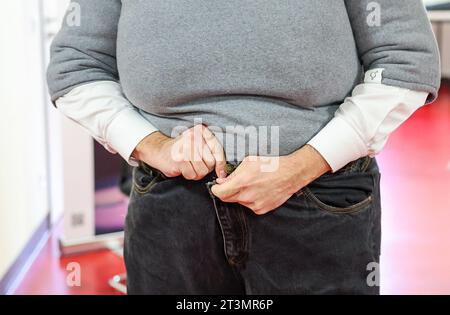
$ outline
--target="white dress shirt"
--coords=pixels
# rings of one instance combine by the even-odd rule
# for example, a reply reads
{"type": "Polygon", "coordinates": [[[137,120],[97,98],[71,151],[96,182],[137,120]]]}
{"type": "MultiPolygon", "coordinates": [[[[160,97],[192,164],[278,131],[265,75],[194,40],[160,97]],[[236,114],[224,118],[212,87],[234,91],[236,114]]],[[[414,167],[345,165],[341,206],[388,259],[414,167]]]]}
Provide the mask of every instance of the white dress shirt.
{"type": "Polygon", "coordinates": [[[138,165],[131,155],[138,143],[148,135],[158,130],[140,114],[136,108],[124,96],[120,84],[112,81],[96,81],[96,82],[84,84],[73,89],[68,93],[56,100],[56,106],[63,114],[83,127],[100,143],[110,152],[114,154],[119,153],[130,165],[134,166],[138,165]]]}
{"type": "MultiPolygon", "coordinates": [[[[366,73],[365,81],[354,88],[351,97],[347,97],[335,113],[335,117],[317,134],[307,143],[312,146],[321,154],[335,172],[350,162],[366,155],[373,157],[381,151],[385,145],[390,134],[406,120],[420,107],[425,104],[428,93],[381,84],[381,74],[384,69],[373,69],[366,73]]],[[[123,94],[120,84],[110,81],[98,81],[77,87],[56,101],[56,105],[62,113],[82,126],[100,143],[111,153],[118,153],[131,165],[135,166],[136,162],[131,157],[133,150],[141,140],[158,129],[142,116],[123,94]]]]}

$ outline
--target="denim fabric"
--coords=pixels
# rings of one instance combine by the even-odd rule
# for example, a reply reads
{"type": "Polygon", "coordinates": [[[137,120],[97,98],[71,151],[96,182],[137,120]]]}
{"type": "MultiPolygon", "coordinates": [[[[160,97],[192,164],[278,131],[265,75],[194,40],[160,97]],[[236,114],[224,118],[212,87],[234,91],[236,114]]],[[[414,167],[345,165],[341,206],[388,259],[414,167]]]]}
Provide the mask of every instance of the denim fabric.
{"type": "Polygon", "coordinates": [[[180,177],[167,179],[163,174],[143,163],[133,171],[133,185],[125,230],[125,260],[127,269],[129,294],[379,294],[379,287],[368,285],[366,281],[370,273],[367,269],[369,263],[379,263],[381,234],[380,175],[375,158],[365,157],[348,164],[336,173],[327,173],[300,190],[281,206],[268,214],[259,216],[240,204],[223,202],[210,193],[210,188],[215,178],[212,173],[200,181],[187,181],[180,177]]]}

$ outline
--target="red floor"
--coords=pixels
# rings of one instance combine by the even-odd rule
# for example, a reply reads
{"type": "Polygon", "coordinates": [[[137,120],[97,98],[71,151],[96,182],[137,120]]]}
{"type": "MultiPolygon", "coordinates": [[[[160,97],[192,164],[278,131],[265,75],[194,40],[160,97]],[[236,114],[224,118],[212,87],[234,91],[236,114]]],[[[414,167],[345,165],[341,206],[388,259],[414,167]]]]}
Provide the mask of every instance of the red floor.
{"type": "MultiPolygon", "coordinates": [[[[384,151],[377,157],[382,175],[383,236],[382,253],[381,288],[382,294],[450,294],[450,101],[450,86],[444,86],[441,91],[439,100],[432,105],[423,107],[418,111],[392,135],[384,151]]],[[[107,282],[110,277],[124,271],[124,265],[119,257],[108,251],[87,254],[66,258],[59,260],[55,238],[51,238],[15,293],[20,294],[115,294],[114,290],[108,287],[107,282]],[[68,287],[66,283],[66,265],[71,262],[78,262],[81,267],[81,287],[68,287]]]]}
{"type": "Polygon", "coordinates": [[[14,294],[40,294],[45,295],[50,294],[87,295],[100,294],[120,294],[108,285],[108,280],[115,275],[125,272],[125,268],[122,258],[108,250],[101,251],[59,259],[59,255],[57,241],[56,237],[51,237],[42,252],[33,264],[14,294]],[[73,280],[70,274],[73,269],[67,270],[67,267],[73,262],[78,263],[80,267],[80,286],[69,286],[66,279],[73,280]]]}

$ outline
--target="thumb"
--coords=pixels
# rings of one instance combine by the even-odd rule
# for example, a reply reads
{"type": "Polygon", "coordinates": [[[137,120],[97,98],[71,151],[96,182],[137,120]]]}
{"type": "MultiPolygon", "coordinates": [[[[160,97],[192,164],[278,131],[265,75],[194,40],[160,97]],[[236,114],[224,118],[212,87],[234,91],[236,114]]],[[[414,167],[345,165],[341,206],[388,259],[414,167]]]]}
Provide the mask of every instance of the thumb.
{"type": "Polygon", "coordinates": [[[225,178],[227,177],[226,166],[226,162],[224,158],[222,158],[222,160],[216,158],[215,171],[218,178],[225,178]]]}
{"type": "Polygon", "coordinates": [[[219,177],[216,179],[216,183],[220,185],[221,184],[225,183],[229,178],[227,177],[219,177]]]}
{"type": "Polygon", "coordinates": [[[226,163],[225,168],[225,173],[223,177],[220,177],[216,179],[217,184],[222,184],[234,178],[239,172],[240,171],[237,171],[238,166],[235,166],[231,164],[226,163]]]}

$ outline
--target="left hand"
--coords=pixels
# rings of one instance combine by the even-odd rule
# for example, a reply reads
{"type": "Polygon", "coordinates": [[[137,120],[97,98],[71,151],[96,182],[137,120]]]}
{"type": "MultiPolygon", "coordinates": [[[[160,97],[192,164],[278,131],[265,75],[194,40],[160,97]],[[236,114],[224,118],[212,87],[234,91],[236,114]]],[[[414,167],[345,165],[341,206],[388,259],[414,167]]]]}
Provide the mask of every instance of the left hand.
{"type": "Polygon", "coordinates": [[[224,202],[235,202],[247,207],[257,214],[262,215],[267,213],[282,205],[285,202],[296,192],[331,169],[323,157],[311,145],[305,145],[300,149],[289,155],[278,157],[260,157],[252,156],[246,157],[234,171],[232,174],[225,178],[217,178],[217,184],[211,188],[213,194],[224,202]],[[271,170],[268,169],[268,165],[277,166],[271,170]]]}

